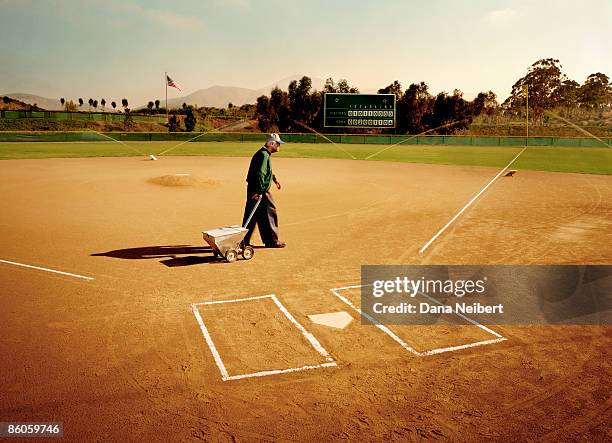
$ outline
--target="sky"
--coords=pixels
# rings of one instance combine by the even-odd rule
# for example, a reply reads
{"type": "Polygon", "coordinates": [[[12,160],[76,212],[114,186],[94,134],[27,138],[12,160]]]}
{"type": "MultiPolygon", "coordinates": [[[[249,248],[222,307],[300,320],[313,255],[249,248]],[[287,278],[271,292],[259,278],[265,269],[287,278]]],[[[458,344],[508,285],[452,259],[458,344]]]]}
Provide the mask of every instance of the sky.
{"type": "Polygon", "coordinates": [[[85,0],[0,0],[0,93],[24,92],[52,98],[104,97],[108,100],[126,98],[133,104],[165,97],[164,71],[181,85],[183,93],[170,89],[168,97],[176,97],[215,85],[234,86],[257,89],[289,76],[304,75],[319,78],[345,79],[362,90],[382,88],[397,79],[405,90],[411,83],[425,81],[433,94],[461,89],[469,100],[479,92],[493,90],[501,102],[508,96],[515,81],[524,75],[531,64],[542,58],[558,58],[567,76],[581,83],[592,73],[602,72],[612,78],[612,0],[567,0],[429,0],[425,1],[395,0],[85,0]]]}

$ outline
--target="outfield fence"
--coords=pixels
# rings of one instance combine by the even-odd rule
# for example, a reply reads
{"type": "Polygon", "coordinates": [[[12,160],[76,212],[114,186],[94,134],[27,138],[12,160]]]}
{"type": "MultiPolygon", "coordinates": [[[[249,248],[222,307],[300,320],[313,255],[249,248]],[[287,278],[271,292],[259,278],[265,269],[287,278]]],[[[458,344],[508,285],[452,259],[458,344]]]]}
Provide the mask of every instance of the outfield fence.
{"type": "MultiPolygon", "coordinates": [[[[0,113],[0,118],[11,119],[36,119],[47,120],[70,121],[114,121],[123,122],[125,118],[125,114],[121,113],[101,112],[72,112],[50,111],[33,111],[11,110],[2,110],[0,113]]],[[[166,116],[149,116],[132,114],[133,121],[146,122],[166,123],[166,116]]]]}
{"type": "MultiPolygon", "coordinates": [[[[474,146],[489,146],[512,147],[526,146],[579,147],[605,147],[612,144],[612,138],[603,138],[599,140],[585,137],[535,137],[507,136],[471,136],[449,135],[421,135],[417,136],[401,135],[346,135],[336,134],[322,135],[299,133],[289,133],[280,135],[288,143],[305,143],[322,144],[332,142],[342,144],[413,145],[474,146]]],[[[200,133],[134,132],[106,132],[102,133],[91,131],[65,131],[61,132],[41,131],[8,131],[0,133],[0,142],[84,142],[107,141],[111,139],[127,142],[146,142],[181,141],[204,142],[264,142],[266,134],[254,133],[232,133],[209,132],[200,133]]]]}

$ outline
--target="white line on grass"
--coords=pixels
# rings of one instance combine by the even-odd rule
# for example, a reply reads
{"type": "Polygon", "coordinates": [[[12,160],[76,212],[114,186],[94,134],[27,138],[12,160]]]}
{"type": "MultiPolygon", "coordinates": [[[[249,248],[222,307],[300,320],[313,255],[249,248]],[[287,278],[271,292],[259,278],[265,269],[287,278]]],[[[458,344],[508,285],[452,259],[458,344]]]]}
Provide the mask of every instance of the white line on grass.
{"type": "Polygon", "coordinates": [[[432,128],[426,131],[411,136],[398,142],[388,146],[364,158],[366,160],[368,160],[394,147],[404,143],[421,135],[424,135],[430,132],[447,127],[453,126],[457,124],[467,120],[466,118],[461,120],[455,121],[450,123],[439,126],[435,128],[432,128]]]}
{"type": "Polygon", "coordinates": [[[475,202],[482,193],[506,171],[514,162],[528,147],[524,147],[494,178],[473,197],[462,209],[428,241],[419,251],[420,255],[443,233],[464,211],[475,202]]]}
{"type": "Polygon", "coordinates": [[[54,273],[64,275],[81,279],[90,280],[94,280],[94,278],[66,272],[36,266],[19,263],[0,259],[0,262],[3,263],[22,267],[34,269],[54,273]]]}
{"type": "Polygon", "coordinates": [[[219,132],[220,130],[236,124],[246,120],[246,117],[237,122],[233,122],[210,131],[205,131],[199,135],[185,141],[179,143],[157,154],[157,156],[161,156],[181,146],[205,135],[219,132]]]}
{"type": "Polygon", "coordinates": [[[235,299],[196,303],[192,303],[192,310],[200,327],[206,342],[220,371],[223,381],[233,380],[274,375],[326,367],[336,367],[337,364],[316,338],[304,328],[280,302],[274,293],[267,295],[235,299]],[[264,299],[269,297],[292,324],[297,327],[300,332],[317,352],[326,358],[327,362],[316,365],[310,365],[294,368],[271,370],[261,371],[253,373],[231,376],[228,372],[207,328],[198,310],[198,306],[231,303],[254,300],[264,299]]]}

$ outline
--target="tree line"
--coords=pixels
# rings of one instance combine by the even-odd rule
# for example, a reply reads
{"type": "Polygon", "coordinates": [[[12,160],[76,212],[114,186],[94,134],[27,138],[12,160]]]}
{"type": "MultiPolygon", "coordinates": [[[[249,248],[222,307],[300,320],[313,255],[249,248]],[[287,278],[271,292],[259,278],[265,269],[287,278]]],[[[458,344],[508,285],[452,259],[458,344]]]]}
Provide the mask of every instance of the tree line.
{"type": "MultiPolygon", "coordinates": [[[[85,102],[84,102],[83,98],[78,98],[77,103],[75,103],[71,100],[68,101],[63,97],[59,99],[59,100],[63,108],[66,112],[78,112],[83,106],[85,102]]],[[[99,104],[102,111],[104,111],[106,106],[107,102],[105,98],[103,98],[99,101],[96,99],[89,98],[88,103],[90,113],[93,107],[96,112],[99,104]]],[[[129,112],[129,104],[127,99],[123,98],[121,101],[121,104],[124,109],[124,112],[129,112]]],[[[117,107],[117,102],[111,101],[110,105],[115,111],[117,107]]]]}
{"type": "Polygon", "coordinates": [[[535,124],[542,126],[546,110],[560,110],[569,117],[578,111],[599,113],[612,108],[612,86],[607,75],[598,72],[590,75],[582,85],[566,76],[562,71],[562,67],[557,59],[548,58],[536,61],[527,69],[527,73],[515,82],[508,98],[501,105],[492,91],[480,92],[472,101],[464,99],[462,91],[456,89],[451,93],[441,92],[436,95],[430,93],[428,85],[424,82],[410,84],[405,91],[398,80],[378,90],[378,93],[396,94],[396,127],[388,129],[340,129],[323,127],[323,102],[325,92],[359,93],[358,89],[349,85],[348,80],[342,79],[336,84],[332,78],[327,79],[321,91],[313,90],[311,78],[304,76],[298,81],[291,81],[286,92],[277,87],[272,89],[269,96],[263,95],[257,98],[256,113],[259,129],[264,132],[303,132],[308,128],[326,132],[377,133],[412,133],[434,132],[440,134],[451,134],[469,128],[475,117],[503,115],[516,117],[523,116],[528,95],[529,110],[535,124]]]}

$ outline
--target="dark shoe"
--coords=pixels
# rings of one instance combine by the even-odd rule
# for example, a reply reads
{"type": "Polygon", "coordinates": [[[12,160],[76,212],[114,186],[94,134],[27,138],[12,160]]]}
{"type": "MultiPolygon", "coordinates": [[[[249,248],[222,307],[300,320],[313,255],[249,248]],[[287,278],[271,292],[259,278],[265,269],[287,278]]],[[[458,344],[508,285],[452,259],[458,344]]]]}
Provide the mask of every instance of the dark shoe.
{"type": "Polygon", "coordinates": [[[284,248],[286,247],[286,243],[284,242],[280,242],[280,241],[274,244],[268,244],[264,247],[269,248],[284,248]]]}

